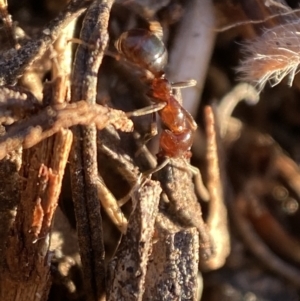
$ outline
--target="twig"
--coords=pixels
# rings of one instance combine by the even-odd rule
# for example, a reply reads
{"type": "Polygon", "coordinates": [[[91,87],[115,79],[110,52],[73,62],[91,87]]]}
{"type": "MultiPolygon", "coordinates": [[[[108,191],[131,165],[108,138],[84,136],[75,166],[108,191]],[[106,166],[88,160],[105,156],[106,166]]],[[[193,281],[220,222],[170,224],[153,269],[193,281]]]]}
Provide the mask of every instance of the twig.
{"type": "Polygon", "coordinates": [[[261,24],[273,19],[274,19],[277,17],[291,16],[291,14],[295,14],[300,12],[300,9],[296,9],[292,10],[288,8],[290,7],[284,6],[282,5],[281,7],[287,11],[285,12],[275,13],[263,19],[259,20],[248,20],[234,23],[227,26],[224,26],[220,28],[215,29],[216,32],[224,32],[237,27],[252,24],[261,24]]]}
{"type": "Polygon", "coordinates": [[[227,129],[230,123],[231,116],[234,110],[238,103],[244,100],[251,105],[255,105],[259,100],[259,95],[256,89],[252,86],[248,84],[244,83],[240,83],[234,87],[231,91],[222,98],[218,107],[218,118],[220,126],[220,132],[222,137],[226,136],[227,129]]]}
{"type": "MultiPolygon", "coordinates": [[[[126,234],[127,228],[128,223],[126,218],[122,212],[120,208],[121,204],[116,199],[110,190],[108,189],[103,180],[102,177],[98,176],[95,183],[97,190],[98,196],[101,201],[101,205],[102,205],[107,214],[114,223],[118,228],[122,234],[126,234]]],[[[128,196],[131,197],[131,195],[128,196]]]]}
{"type": "Polygon", "coordinates": [[[241,208],[239,206],[242,204],[247,203],[247,198],[255,198],[255,195],[247,193],[242,193],[237,196],[237,200],[234,202],[230,202],[229,207],[232,219],[236,226],[236,228],[241,234],[242,238],[247,246],[256,257],[269,269],[277,274],[282,276],[295,286],[299,288],[300,286],[300,272],[292,266],[288,264],[275,255],[265,244],[261,239],[256,233],[250,223],[243,215],[241,208]]]}
{"type": "Polygon", "coordinates": [[[29,148],[46,138],[51,136],[63,128],[67,128],[79,124],[88,125],[95,122],[97,129],[102,129],[109,124],[113,124],[118,128],[131,131],[132,129],[132,123],[126,116],[124,112],[106,108],[96,104],[92,105],[84,101],[81,101],[73,104],[65,104],[50,106],[31,118],[14,125],[8,130],[6,134],[0,137],[0,159],[3,159],[5,155],[21,146],[25,148],[29,148]]]}
{"type": "Polygon", "coordinates": [[[299,166],[290,158],[282,152],[278,153],[280,154],[275,155],[271,163],[271,173],[278,173],[278,175],[284,179],[290,188],[292,188],[295,193],[296,193],[299,198],[300,196],[300,173],[299,166]]]}
{"type": "MultiPolygon", "coordinates": [[[[74,142],[71,154],[71,178],[73,198],[77,223],[77,229],[84,276],[84,282],[88,300],[98,300],[104,292],[105,275],[102,221],[100,210],[100,204],[98,200],[97,181],[98,177],[97,154],[97,144],[96,140],[97,134],[96,127],[91,119],[91,124],[85,127],[78,127],[74,128],[74,142]]],[[[84,97],[89,105],[95,106],[97,87],[97,75],[107,44],[108,40],[107,25],[113,0],[93,1],[88,11],[83,22],[80,38],[84,44],[79,46],[77,50],[75,60],[72,78],[71,97],[71,102],[77,102],[84,97]],[[86,44],[93,46],[88,48],[86,44]]]]}
{"type": "Polygon", "coordinates": [[[284,256],[299,264],[300,260],[300,244],[298,240],[290,234],[280,222],[273,216],[268,208],[264,205],[263,200],[268,193],[274,186],[268,185],[268,181],[258,178],[249,179],[246,186],[250,191],[256,195],[256,198],[251,198],[247,201],[247,205],[244,213],[252,223],[255,229],[263,240],[273,249],[284,256]]]}
{"type": "Polygon", "coordinates": [[[178,34],[176,35],[170,55],[170,66],[169,74],[173,81],[181,81],[191,79],[195,79],[198,85],[182,91],[184,102],[184,106],[192,115],[196,114],[199,103],[200,96],[203,90],[207,70],[214,43],[216,33],[213,31],[214,25],[214,15],[212,2],[207,0],[202,0],[201,2],[194,0],[189,2],[186,7],[185,14],[181,22],[178,34]]]}
{"type": "Polygon", "coordinates": [[[214,112],[210,106],[206,106],[204,111],[206,123],[207,145],[207,166],[208,174],[207,187],[210,195],[209,206],[209,214],[207,220],[207,225],[209,229],[209,232],[214,241],[214,255],[207,261],[201,263],[203,268],[212,270],[219,268],[224,265],[226,259],[230,251],[230,240],[228,227],[227,210],[225,204],[223,183],[221,178],[220,161],[219,162],[220,150],[218,144],[214,116],[214,112]]]}

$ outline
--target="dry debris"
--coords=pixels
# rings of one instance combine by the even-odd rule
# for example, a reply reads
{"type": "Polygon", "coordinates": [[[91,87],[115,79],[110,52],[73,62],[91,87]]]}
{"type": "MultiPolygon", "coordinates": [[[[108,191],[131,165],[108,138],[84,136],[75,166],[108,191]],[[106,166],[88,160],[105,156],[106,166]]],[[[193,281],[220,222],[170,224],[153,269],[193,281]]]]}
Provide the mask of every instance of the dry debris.
{"type": "MultiPolygon", "coordinates": [[[[0,301],[56,300],[188,300],[193,301],[298,300],[300,285],[299,203],[300,199],[299,144],[300,116],[298,70],[300,61],[299,14],[295,1],[271,0],[209,0],[186,2],[169,0],[157,2],[153,1],[72,0],[68,1],[44,0],[36,8],[36,1],[0,0],[0,242],[0,301]],[[191,125],[194,117],[198,124],[192,126],[195,136],[191,161],[187,155],[167,159],[157,155],[160,142],[153,136],[155,113],[166,108],[165,104],[153,105],[153,75],[146,65],[130,63],[116,51],[114,43],[122,33],[133,28],[151,29],[165,44],[170,58],[165,78],[176,82],[167,92],[190,110],[174,128],[191,125]]],[[[135,51],[146,41],[138,40],[135,51]]]]}

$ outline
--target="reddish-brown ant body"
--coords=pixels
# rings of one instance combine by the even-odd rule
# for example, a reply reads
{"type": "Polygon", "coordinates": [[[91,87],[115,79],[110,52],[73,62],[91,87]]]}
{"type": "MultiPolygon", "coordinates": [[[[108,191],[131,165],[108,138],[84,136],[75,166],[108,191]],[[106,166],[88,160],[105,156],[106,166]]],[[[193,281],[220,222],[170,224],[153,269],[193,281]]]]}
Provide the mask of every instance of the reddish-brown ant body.
{"type": "Polygon", "coordinates": [[[158,38],[155,34],[143,29],[132,29],[122,34],[115,44],[118,51],[126,60],[138,66],[147,70],[152,74],[151,87],[147,95],[151,97],[151,99],[158,107],[158,113],[165,128],[160,137],[160,150],[158,154],[158,158],[165,158],[164,167],[170,158],[189,158],[191,154],[190,150],[193,143],[193,135],[197,127],[193,118],[182,106],[175,97],[172,91],[172,85],[165,77],[164,68],[167,62],[167,51],[162,40],[158,38]]]}
{"type": "MultiPolygon", "coordinates": [[[[173,92],[173,87],[181,88],[189,86],[194,82],[172,84],[165,78],[164,68],[167,62],[167,51],[162,41],[154,34],[149,31],[141,29],[133,29],[122,34],[116,43],[116,47],[120,54],[131,63],[151,73],[151,78],[149,78],[150,88],[147,94],[155,104],[151,107],[139,110],[138,114],[133,113],[129,113],[128,116],[144,114],[157,111],[162,121],[164,128],[161,134],[159,143],[160,149],[158,154],[159,164],[157,167],[143,173],[144,177],[150,175],[160,170],[170,162],[170,159],[181,158],[187,159],[191,157],[191,147],[193,143],[193,137],[196,130],[197,126],[193,118],[181,105],[173,92]]],[[[201,245],[200,252],[202,259],[207,260],[213,252],[209,236],[203,221],[201,217],[202,213],[197,200],[191,198],[191,202],[196,210],[200,210],[196,214],[198,218],[193,219],[194,212],[187,209],[185,213],[180,211],[189,206],[180,204],[182,198],[177,199],[172,197],[177,211],[183,220],[188,220],[198,228],[201,239],[201,245]]],[[[203,184],[199,170],[191,165],[187,164],[187,168],[194,173],[196,183],[195,187],[203,200],[209,200],[209,193],[203,184]]],[[[126,196],[125,201],[129,200],[126,196]]],[[[118,204],[124,204],[123,201],[118,204]]]]}
{"type": "MultiPolygon", "coordinates": [[[[154,105],[135,111],[127,113],[127,116],[139,116],[151,113],[158,112],[165,128],[162,132],[159,143],[160,149],[157,155],[159,162],[158,166],[143,173],[136,184],[127,195],[118,201],[114,197],[103,183],[99,180],[99,196],[110,217],[123,233],[126,233],[127,221],[119,207],[123,205],[130,199],[132,192],[140,186],[141,179],[148,176],[161,169],[169,163],[170,159],[179,158],[183,158],[187,159],[191,157],[190,149],[193,143],[193,135],[197,128],[197,125],[193,118],[182,106],[177,100],[173,89],[191,86],[195,82],[177,83],[172,85],[165,77],[164,68],[167,62],[168,54],[164,44],[157,36],[148,30],[140,29],[132,29],[122,34],[116,42],[115,45],[118,51],[128,62],[149,73],[147,77],[150,87],[147,94],[154,103],[154,105]]],[[[195,176],[196,186],[199,194],[203,200],[208,200],[209,196],[207,191],[202,182],[201,176],[197,168],[188,165],[188,169],[192,171],[195,176]]]]}

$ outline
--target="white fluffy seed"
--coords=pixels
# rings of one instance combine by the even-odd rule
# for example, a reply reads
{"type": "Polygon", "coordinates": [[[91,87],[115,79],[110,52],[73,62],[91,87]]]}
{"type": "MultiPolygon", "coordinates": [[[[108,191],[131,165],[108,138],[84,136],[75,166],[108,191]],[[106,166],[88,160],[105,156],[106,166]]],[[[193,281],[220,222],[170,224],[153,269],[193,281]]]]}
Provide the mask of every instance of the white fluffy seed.
{"type": "Polygon", "coordinates": [[[292,23],[280,25],[267,30],[259,37],[253,41],[245,44],[242,50],[245,54],[245,58],[237,69],[240,74],[240,80],[253,83],[260,92],[268,81],[273,86],[274,86],[281,82],[284,77],[288,76],[288,84],[291,86],[300,63],[300,22],[292,22],[292,23]]]}

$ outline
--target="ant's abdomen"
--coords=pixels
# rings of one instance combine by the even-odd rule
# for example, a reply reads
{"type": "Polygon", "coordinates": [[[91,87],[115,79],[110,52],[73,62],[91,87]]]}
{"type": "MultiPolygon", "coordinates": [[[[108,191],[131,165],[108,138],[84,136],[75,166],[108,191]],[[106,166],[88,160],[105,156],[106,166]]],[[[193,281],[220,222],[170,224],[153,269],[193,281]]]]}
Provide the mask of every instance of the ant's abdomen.
{"type": "Polygon", "coordinates": [[[167,63],[168,58],[167,51],[163,43],[156,35],[151,32],[147,30],[141,29],[133,29],[123,33],[116,42],[115,45],[119,53],[123,55],[128,61],[148,70],[154,74],[162,74],[164,68],[167,63]]]}
{"type": "Polygon", "coordinates": [[[160,140],[160,146],[161,150],[159,155],[161,155],[172,158],[179,157],[184,157],[189,156],[190,152],[190,149],[193,143],[193,133],[190,129],[186,129],[186,130],[179,134],[175,134],[169,130],[164,130],[161,135],[160,140]]]}

